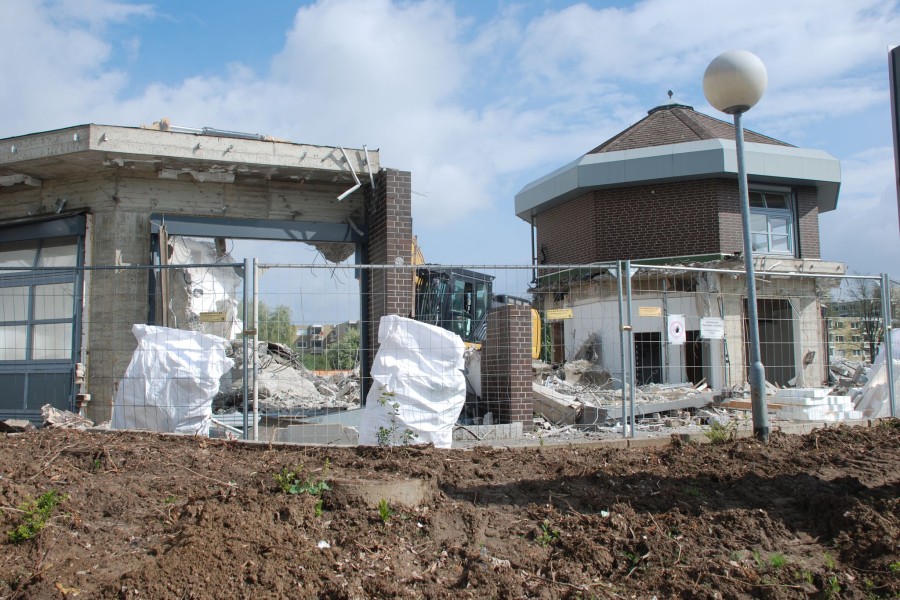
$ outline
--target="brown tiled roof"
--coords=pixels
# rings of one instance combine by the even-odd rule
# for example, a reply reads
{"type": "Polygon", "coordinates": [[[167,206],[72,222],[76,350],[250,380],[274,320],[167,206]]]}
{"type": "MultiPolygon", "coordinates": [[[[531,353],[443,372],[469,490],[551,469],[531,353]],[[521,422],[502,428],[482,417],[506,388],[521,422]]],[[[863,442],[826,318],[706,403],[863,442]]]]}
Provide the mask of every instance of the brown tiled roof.
{"type": "MultiPolygon", "coordinates": [[[[591,154],[626,150],[709,139],[735,140],[735,130],[732,124],[695,111],[692,107],[673,103],[657,107],[648,111],[648,116],[613,137],[586,154],[591,154]]],[[[790,144],[744,129],[744,138],[746,142],[770,144],[790,147],[790,144]]]]}

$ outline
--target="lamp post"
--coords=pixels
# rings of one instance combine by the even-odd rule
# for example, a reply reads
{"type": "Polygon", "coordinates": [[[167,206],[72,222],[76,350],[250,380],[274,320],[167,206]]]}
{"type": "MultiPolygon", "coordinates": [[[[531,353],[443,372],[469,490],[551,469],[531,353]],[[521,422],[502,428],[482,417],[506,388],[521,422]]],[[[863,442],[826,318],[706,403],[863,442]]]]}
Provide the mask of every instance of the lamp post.
{"type": "Polygon", "coordinates": [[[769,435],[768,415],[765,398],[765,371],[761,359],[752,242],[750,224],[749,198],[744,160],[744,143],[741,116],[758,102],[765,91],[767,83],[767,74],[764,64],[757,56],[747,51],[734,50],[722,53],[711,62],[704,73],[703,82],[704,93],[711,106],[734,117],[738,177],[741,207],[748,310],[748,325],[750,340],[750,366],[749,379],[751,390],[751,405],[754,437],[767,443],[769,435]]]}

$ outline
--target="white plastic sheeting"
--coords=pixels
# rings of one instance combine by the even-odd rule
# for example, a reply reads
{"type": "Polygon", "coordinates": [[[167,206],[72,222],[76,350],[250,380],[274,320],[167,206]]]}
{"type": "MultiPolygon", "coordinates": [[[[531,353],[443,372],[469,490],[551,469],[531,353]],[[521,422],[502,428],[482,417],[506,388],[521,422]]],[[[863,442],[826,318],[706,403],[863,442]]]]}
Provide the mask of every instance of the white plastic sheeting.
{"type": "Polygon", "coordinates": [[[437,448],[451,448],[453,428],[465,403],[466,383],[463,372],[465,344],[459,336],[441,328],[394,315],[388,315],[381,318],[378,335],[379,346],[372,369],[373,384],[368,393],[359,428],[359,443],[363,445],[392,445],[433,443],[437,448]]]}
{"type": "Polygon", "coordinates": [[[113,406],[111,427],[118,429],[135,429],[201,435],[208,435],[212,412],[212,399],[218,391],[220,378],[233,366],[233,360],[225,355],[226,339],[199,332],[137,324],[132,327],[138,345],[119,385],[113,406]]]}

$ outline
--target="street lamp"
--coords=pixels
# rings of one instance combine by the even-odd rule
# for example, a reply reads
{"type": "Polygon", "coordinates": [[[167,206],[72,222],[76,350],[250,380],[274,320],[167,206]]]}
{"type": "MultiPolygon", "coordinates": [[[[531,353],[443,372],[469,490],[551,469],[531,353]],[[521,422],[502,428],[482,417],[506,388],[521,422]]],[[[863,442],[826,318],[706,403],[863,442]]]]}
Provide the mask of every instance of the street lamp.
{"type": "Polygon", "coordinates": [[[712,106],[725,113],[733,115],[734,120],[739,189],[740,194],[746,279],[750,344],[750,369],[751,405],[754,437],[767,443],[769,435],[768,417],[765,396],[765,371],[761,359],[755,281],[750,224],[749,198],[744,160],[744,143],[741,115],[757,103],[765,91],[767,83],[767,74],[765,66],[755,54],[741,50],[723,52],[711,62],[704,73],[703,82],[704,94],[712,106]]]}

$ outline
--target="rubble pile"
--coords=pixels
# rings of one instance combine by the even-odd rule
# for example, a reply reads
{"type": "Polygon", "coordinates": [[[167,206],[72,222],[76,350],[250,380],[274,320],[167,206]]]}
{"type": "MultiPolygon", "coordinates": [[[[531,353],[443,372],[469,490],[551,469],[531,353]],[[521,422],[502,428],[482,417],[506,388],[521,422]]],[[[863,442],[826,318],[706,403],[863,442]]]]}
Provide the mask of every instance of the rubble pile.
{"type": "MultiPolygon", "coordinates": [[[[264,414],[285,413],[295,413],[313,410],[355,408],[359,406],[359,372],[348,375],[341,373],[326,377],[320,377],[306,367],[290,347],[279,343],[260,341],[256,347],[258,410],[264,414]]],[[[243,382],[244,359],[242,342],[236,340],[232,345],[234,368],[223,378],[220,392],[213,402],[213,411],[217,414],[228,413],[243,408],[243,382]]],[[[252,379],[252,361],[247,367],[252,379]]]]}

